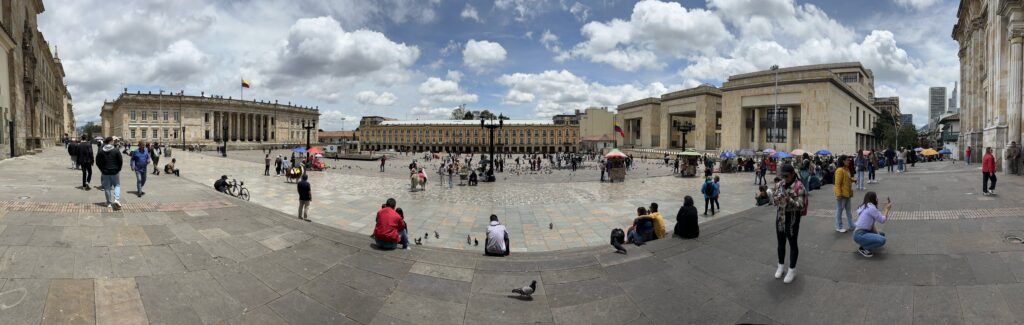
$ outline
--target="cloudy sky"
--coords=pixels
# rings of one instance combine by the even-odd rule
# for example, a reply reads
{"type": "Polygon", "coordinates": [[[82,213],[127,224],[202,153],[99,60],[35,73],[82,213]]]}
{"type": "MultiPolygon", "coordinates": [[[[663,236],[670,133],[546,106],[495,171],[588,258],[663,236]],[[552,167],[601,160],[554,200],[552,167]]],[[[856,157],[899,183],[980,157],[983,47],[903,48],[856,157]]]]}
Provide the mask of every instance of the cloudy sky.
{"type": "Polygon", "coordinates": [[[766,69],[773,64],[787,66],[859,60],[875,72],[878,96],[901,96],[902,111],[914,114],[917,125],[926,122],[928,86],[952,86],[958,78],[957,44],[950,38],[958,0],[684,0],[677,2],[657,0],[499,0],[489,1],[415,0],[123,0],[43,0],[47,10],[38,18],[41,30],[63,59],[79,122],[96,121],[102,101],[114,99],[122,89],[147,91],[170,90],[238,97],[240,77],[252,82],[244,97],[320,106],[324,129],[352,127],[360,115],[379,115],[407,119],[443,118],[457,104],[504,113],[514,118],[541,118],[590,106],[609,106],[705,83],[719,85],[728,75],[766,69]]]}

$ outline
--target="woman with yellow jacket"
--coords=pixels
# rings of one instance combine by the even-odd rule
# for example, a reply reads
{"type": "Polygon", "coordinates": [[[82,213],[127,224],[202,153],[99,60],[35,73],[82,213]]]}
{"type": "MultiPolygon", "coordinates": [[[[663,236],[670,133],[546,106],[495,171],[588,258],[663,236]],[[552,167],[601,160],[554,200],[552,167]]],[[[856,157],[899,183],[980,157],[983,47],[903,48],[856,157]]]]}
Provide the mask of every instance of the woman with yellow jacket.
{"type": "Polygon", "coordinates": [[[841,165],[834,173],[834,185],[833,190],[836,197],[836,210],[835,214],[836,226],[836,231],[840,233],[845,233],[848,231],[843,226],[841,215],[842,211],[846,210],[847,223],[849,227],[853,227],[852,214],[850,207],[850,201],[853,192],[852,183],[856,182],[852,178],[853,162],[851,158],[844,155],[839,158],[841,165]]]}

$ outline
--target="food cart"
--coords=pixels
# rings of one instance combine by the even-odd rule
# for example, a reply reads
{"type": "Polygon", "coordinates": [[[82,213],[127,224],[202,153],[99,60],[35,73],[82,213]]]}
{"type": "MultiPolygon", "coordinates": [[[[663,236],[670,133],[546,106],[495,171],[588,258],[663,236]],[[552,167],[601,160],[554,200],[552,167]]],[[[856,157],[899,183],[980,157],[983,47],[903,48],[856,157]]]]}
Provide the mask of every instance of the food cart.
{"type": "Polygon", "coordinates": [[[620,182],[624,181],[626,174],[626,166],[625,162],[627,158],[625,154],[616,149],[612,149],[609,153],[605,155],[609,167],[608,172],[611,182],[619,181],[620,182]]]}
{"type": "Polygon", "coordinates": [[[681,176],[686,177],[693,177],[697,176],[698,159],[701,155],[701,154],[692,149],[688,149],[676,155],[680,161],[680,172],[681,176]]]}

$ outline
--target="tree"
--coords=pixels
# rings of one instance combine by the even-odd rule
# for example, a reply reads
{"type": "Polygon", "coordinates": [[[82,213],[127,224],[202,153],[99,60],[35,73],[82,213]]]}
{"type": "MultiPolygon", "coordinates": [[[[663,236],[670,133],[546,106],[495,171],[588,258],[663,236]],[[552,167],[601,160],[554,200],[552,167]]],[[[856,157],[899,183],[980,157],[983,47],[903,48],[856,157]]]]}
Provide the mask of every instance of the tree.
{"type": "Polygon", "coordinates": [[[506,116],[502,115],[504,114],[499,114],[498,118],[496,119],[501,120],[509,120],[510,118],[506,116]]]}
{"type": "Polygon", "coordinates": [[[488,110],[483,110],[480,114],[479,118],[489,120],[493,120],[497,118],[497,116],[496,116],[488,110]]]}
{"type": "Polygon", "coordinates": [[[463,116],[462,120],[473,120],[474,118],[474,116],[472,112],[470,111],[466,111],[463,116]]]}
{"type": "Polygon", "coordinates": [[[98,125],[91,121],[80,127],[78,131],[79,135],[87,135],[91,138],[94,135],[102,135],[102,126],[98,125]]]}
{"type": "Polygon", "coordinates": [[[460,120],[464,119],[466,112],[465,108],[459,107],[452,110],[450,117],[451,120],[460,120]]]}

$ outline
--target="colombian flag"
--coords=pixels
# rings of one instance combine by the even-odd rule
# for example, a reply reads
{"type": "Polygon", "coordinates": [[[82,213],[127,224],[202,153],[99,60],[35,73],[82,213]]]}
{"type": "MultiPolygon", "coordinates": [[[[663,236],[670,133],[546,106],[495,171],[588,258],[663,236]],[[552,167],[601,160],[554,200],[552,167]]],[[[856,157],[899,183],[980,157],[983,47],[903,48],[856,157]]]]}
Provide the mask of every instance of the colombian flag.
{"type": "Polygon", "coordinates": [[[617,122],[614,122],[614,131],[620,134],[623,138],[625,137],[624,133],[622,129],[617,122]]]}
{"type": "Polygon", "coordinates": [[[243,79],[241,79],[241,87],[244,88],[250,88],[250,84],[247,80],[243,79]]]}

